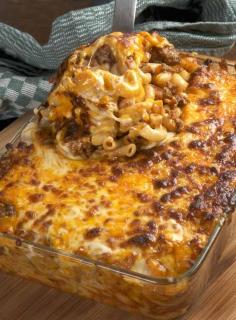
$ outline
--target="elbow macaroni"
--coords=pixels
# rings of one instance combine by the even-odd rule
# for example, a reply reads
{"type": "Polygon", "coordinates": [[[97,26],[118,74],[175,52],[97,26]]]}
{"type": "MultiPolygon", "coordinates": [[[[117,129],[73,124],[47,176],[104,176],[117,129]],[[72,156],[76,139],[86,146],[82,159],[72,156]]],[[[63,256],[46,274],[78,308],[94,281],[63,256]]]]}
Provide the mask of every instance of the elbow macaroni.
{"type": "Polygon", "coordinates": [[[78,49],[69,57],[65,70],[58,75],[57,83],[48,98],[47,107],[41,107],[39,111],[43,120],[48,121],[50,127],[52,122],[57,131],[65,130],[70,133],[70,130],[65,129],[70,121],[74,121],[79,133],[73,141],[73,148],[71,148],[72,143],[65,140],[63,134],[56,134],[56,143],[60,145],[59,149],[65,150],[70,153],[77,152],[71,157],[83,158],[85,149],[93,150],[90,156],[97,156],[103,154],[110,155],[112,150],[115,154],[131,156],[138,150],[146,149],[148,145],[153,147],[165,143],[167,136],[174,137],[177,129],[176,121],[181,121],[182,112],[178,105],[180,101],[185,101],[184,96],[191,73],[196,70],[196,59],[188,60],[181,59],[170,43],[164,38],[155,33],[151,34],[144,32],[127,35],[118,32],[100,38],[92,44],[78,49]],[[172,64],[171,60],[173,55],[176,55],[178,63],[172,64]],[[163,54],[157,55],[162,50],[165,54],[163,63],[163,54]],[[122,147],[127,151],[121,152],[122,147]],[[165,53],[166,48],[169,52],[165,53]]]}

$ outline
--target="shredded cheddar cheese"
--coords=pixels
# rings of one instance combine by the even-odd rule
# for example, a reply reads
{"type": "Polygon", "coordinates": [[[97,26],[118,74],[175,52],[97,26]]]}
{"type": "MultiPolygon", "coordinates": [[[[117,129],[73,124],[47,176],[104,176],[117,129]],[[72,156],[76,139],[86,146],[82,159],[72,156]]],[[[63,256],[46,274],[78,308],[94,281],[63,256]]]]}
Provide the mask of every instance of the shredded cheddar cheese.
{"type": "MultiPolygon", "coordinates": [[[[68,64],[48,99],[48,106],[40,109],[41,123],[32,123],[23,131],[21,144],[10,148],[0,161],[0,231],[71,253],[87,257],[126,269],[148,275],[163,277],[177,276],[190,268],[205,246],[214,228],[224,215],[235,209],[236,171],[236,97],[236,79],[222,67],[215,69],[208,62],[201,64],[192,57],[183,56],[175,66],[175,73],[168,69],[164,75],[156,74],[169,60],[145,64],[150,59],[147,53],[150,48],[173,47],[162,37],[145,33],[126,36],[119,33],[103,37],[90,46],[79,49],[68,59],[68,64]],[[154,70],[154,77],[160,88],[166,79],[178,81],[177,68],[180,64],[183,79],[188,82],[185,92],[186,100],[181,109],[182,128],[176,133],[174,141],[168,141],[163,135],[162,144],[153,144],[151,149],[141,149],[130,158],[95,158],[88,155],[87,159],[77,158],[76,152],[70,157],[65,157],[62,153],[71,153],[71,148],[80,152],[87,142],[86,153],[104,144],[102,132],[106,132],[106,136],[116,138],[118,121],[120,130],[134,138],[129,141],[134,143],[137,132],[148,141],[154,142],[157,128],[135,127],[141,114],[148,118],[141,123],[147,123],[153,114],[147,111],[153,108],[161,111],[164,107],[162,100],[144,99],[144,75],[140,72],[141,64],[145,70],[154,70]],[[97,50],[108,44],[117,65],[112,66],[116,71],[111,72],[111,65],[102,64],[100,55],[94,60],[97,50]],[[132,91],[136,100],[122,102],[118,113],[117,97],[129,98],[132,91]],[[63,143],[58,150],[58,140],[71,136],[70,144],[63,143]],[[128,56],[133,56],[134,67],[126,66],[128,56]],[[77,131],[78,126],[86,131],[81,135],[77,131]],[[80,149],[72,143],[82,142],[80,149]],[[94,133],[99,127],[101,131],[97,137],[94,133]],[[70,127],[64,128],[70,122],[70,127]],[[186,74],[182,68],[191,75],[186,74]]],[[[167,59],[159,50],[159,60],[167,59]]]]}

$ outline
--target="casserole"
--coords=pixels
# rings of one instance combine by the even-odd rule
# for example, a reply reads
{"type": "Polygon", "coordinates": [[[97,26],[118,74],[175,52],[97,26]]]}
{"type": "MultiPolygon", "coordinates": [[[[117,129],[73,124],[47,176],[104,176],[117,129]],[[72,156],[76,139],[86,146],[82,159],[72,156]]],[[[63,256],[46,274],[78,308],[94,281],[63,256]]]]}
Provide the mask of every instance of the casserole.
{"type": "MultiPolygon", "coordinates": [[[[234,100],[231,109],[228,104],[235,84],[233,77],[228,76],[225,63],[221,62],[220,70],[212,70],[208,61],[192,78],[193,85],[188,87],[189,101],[183,103],[186,128],[176,132],[178,126],[166,126],[166,121],[154,126],[154,130],[163,129],[170,139],[153,140],[142,132],[149,120],[146,116],[138,126],[141,139],[136,136],[129,137],[136,148],[134,154],[124,153],[130,160],[112,158],[102,143],[92,143],[99,152],[104,151],[108,159],[94,158],[93,153],[86,160],[77,158],[87,156],[82,147],[76,155],[70,144],[68,149],[63,140],[59,134],[59,150],[55,152],[54,138],[58,144],[58,134],[69,122],[57,123],[48,129],[47,120],[55,122],[55,113],[60,116],[55,96],[65,82],[62,76],[49,97],[48,104],[38,111],[43,122],[42,127],[31,123],[20,136],[24,141],[16,147],[8,146],[8,153],[1,158],[1,189],[0,223],[1,238],[0,265],[3,270],[15,273],[67,291],[80,294],[102,302],[113,304],[131,311],[138,311],[147,316],[162,319],[173,319],[185,313],[190,306],[194,297],[198,296],[210,278],[222,248],[233,228],[233,223],[226,223],[234,207],[235,172],[233,168],[234,150],[234,129],[230,114],[234,115],[234,100]],[[194,100],[196,96],[201,102],[201,114],[195,112],[194,100]],[[147,142],[156,142],[151,151],[141,151],[149,148],[147,142]],[[61,151],[71,159],[63,158],[61,151]],[[226,118],[225,124],[219,117],[226,118]],[[25,144],[30,140],[34,144],[25,144]]],[[[120,133],[113,130],[116,126],[109,125],[112,129],[109,134],[115,144],[120,142],[120,133]]],[[[177,71],[165,66],[168,71],[168,79],[172,80],[177,71]]],[[[153,114],[150,96],[144,107],[151,105],[149,115],[153,114]]],[[[66,128],[76,138],[74,127],[66,128]]],[[[160,107],[162,120],[166,115],[164,111],[160,107]]],[[[116,113],[116,119],[124,113],[116,113]]],[[[125,146],[129,140],[122,140],[125,146]]],[[[145,39],[150,35],[142,34],[145,39]]],[[[158,86],[161,87],[159,75],[158,86]]]]}

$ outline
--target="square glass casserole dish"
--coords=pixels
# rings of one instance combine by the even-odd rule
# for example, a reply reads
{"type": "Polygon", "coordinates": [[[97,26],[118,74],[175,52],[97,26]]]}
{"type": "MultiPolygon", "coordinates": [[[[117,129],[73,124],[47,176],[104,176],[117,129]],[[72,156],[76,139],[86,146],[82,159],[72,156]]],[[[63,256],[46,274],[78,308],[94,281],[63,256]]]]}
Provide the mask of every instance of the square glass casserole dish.
{"type": "MultiPolygon", "coordinates": [[[[0,233],[0,269],[5,272],[16,274],[25,278],[38,281],[46,285],[54,287],[58,289],[93,299],[99,302],[110,304],[132,312],[138,312],[146,316],[156,319],[175,319],[181,316],[185,313],[204,290],[217,271],[218,272],[219,259],[225,248],[232,238],[236,219],[235,214],[230,214],[223,217],[210,236],[207,244],[194,264],[188,271],[175,278],[171,277],[161,278],[147,276],[105,264],[94,260],[71,254],[32,242],[23,240],[9,234],[0,233]]],[[[20,132],[16,131],[14,135],[14,143],[19,139],[20,132]]],[[[6,144],[13,141],[4,140],[4,134],[2,134],[2,143],[6,144]]],[[[21,130],[25,126],[22,122],[21,130]]],[[[14,133],[14,124],[12,128],[14,133]]],[[[4,147],[1,152],[4,153],[4,147]]]]}

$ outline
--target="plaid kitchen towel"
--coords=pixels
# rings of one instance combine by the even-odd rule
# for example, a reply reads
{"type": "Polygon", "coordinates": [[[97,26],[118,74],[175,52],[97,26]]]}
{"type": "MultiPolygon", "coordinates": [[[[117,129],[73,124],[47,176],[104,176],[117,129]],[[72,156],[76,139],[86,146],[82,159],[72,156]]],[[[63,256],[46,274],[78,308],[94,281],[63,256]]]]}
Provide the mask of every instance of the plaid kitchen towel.
{"type": "MultiPolygon", "coordinates": [[[[114,6],[114,0],[107,4],[70,12],[56,19],[52,26],[52,31],[47,44],[42,46],[31,36],[7,25],[0,23],[0,120],[21,115],[28,109],[38,106],[46,97],[51,87],[48,78],[68,54],[81,44],[88,43],[101,35],[111,31],[114,6]]],[[[236,40],[236,0],[138,0],[137,9],[136,30],[156,30],[165,36],[180,49],[202,52],[213,55],[221,55],[231,48],[236,40]]]]}

